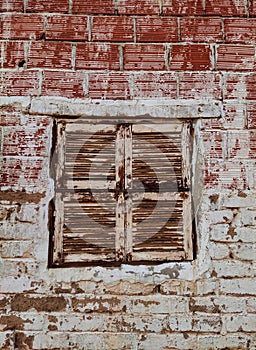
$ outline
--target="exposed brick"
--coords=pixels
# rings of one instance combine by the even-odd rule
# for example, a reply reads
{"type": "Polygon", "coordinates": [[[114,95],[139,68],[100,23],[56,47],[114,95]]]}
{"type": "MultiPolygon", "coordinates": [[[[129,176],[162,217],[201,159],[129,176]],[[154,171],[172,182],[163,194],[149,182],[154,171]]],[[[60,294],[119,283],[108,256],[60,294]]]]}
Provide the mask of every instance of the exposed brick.
{"type": "Polygon", "coordinates": [[[227,99],[252,99],[252,100],[256,99],[256,88],[255,84],[256,80],[256,75],[255,73],[243,74],[235,74],[231,73],[224,76],[224,98],[227,99]]]}
{"type": "Polygon", "coordinates": [[[24,42],[18,41],[8,41],[3,43],[4,50],[4,54],[3,67],[6,68],[16,68],[20,66],[21,68],[25,63],[25,59],[24,61],[25,56],[24,47],[24,42]]]}
{"type": "Polygon", "coordinates": [[[202,15],[204,14],[202,0],[181,0],[177,1],[173,0],[163,0],[163,14],[166,15],[202,15]]]}
{"type": "Polygon", "coordinates": [[[16,127],[14,132],[14,127],[5,127],[4,130],[3,151],[2,152],[3,156],[47,156],[47,148],[46,150],[48,137],[46,134],[48,130],[44,128],[34,128],[34,129],[26,127],[21,128],[16,127]]]}
{"type": "Polygon", "coordinates": [[[228,132],[227,137],[227,157],[230,158],[240,158],[245,159],[249,157],[250,147],[250,135],[248,131],[244,130],[240,130],[238,131],[232,131],[228,132]]]}
{"type": "Polygon", "coordinates": [[[229,70],[238,71],[255,70],[255,50],[254,46],[242,45],[244,46],[234,45],[220,45],[217,47],[216,64],[216,70],[229,70]]]}
{"type": "Polygon", "coordinates": [[[158,17],[138,17],[136,20],[136,38],[137,42],[173,42],[178,41],[178,23],[176,18],[158,17]]]}
{"type": "Polygon", "coordinates": [[[119,73],[104,73],[100,74],[89,74],[89,97],[99,99],[130,99],[129,81],[129,77],[127,74],[119,73]]]}
{"type": "Polygon", "coordinates": [[[251,16],[255,16],[256,14],[256,0],[250,0],[249,3],[249,13],[251,16]]]}
{"type": "Polygon", "coordinates": [[[177,78],[175,74],[171,73],[142,73],[134,75],[134,97],[137,98],[177,98],[177,78]]]}
{"type": "Polygon", "coordinates": [[[229,43],[229,42],[234,43],[255,43],[256,41],[256,19],[248,18],[226,18],[228,19],[224,19],[225,35],[225,41],[229,43]]]}
{"type": "Polygon", "coordinates": [[[114,2],[113,0],[90,0],[86,1],[82,0],[73,0],[73,5],[72,12],[76,14],[114,14],[115,11],[114,2]]]}
{"type": "Polygon", "coordinates": [[[14,189],[20,188],[21,189],[28,190],[35,189],[38,185],[43,193],[44,189],[45,191],[46,181],[42,177],[43,171],[43,167],[46,165],[43,161],[43,159],[37,158],[32,158],[27,157],[22,159],[21,158],[7,157],[3,157],[2,164],[2,173],[0,178],[1,182],[1,186],[6,187],[11,187],[14,189]]]}
{"type": "Polygon", "coordinates": [[[124,48],[124,69],[129,70],[166,70],[165,61],[165,47],[162,45],[157,45],[151,44],[145,45],[127,44],[124,48]]]}
{"type": "Polygon", "coordinates": [[[51,296],[45,297],[37,296],[33,296],[21,294],[16,294],[11,301],[11,309],[14,311],[25,312],[29,310],[34,309],[39,312],[43,311],[48,312],[56,312],[65,311],[67,303],[64,297],[62,296],[51,296]]]}
{"type": "Polygon", "coordinates": [[[2,80],[0,85],[1,87],[1,95],[16,96],[33,96],[39,94],[39,76],[37,71],[18,71],[13,72],[6,72],[2,73],[2,80]]]}
{"type": "Polygon", "coordinates": [[[179,98],[191,98],[195,99],[200,98],[210,98],[221,99],[220,75],[215,73],[194,72],[194,73],[185,72],[180,74],[179,79],[179,98]]]}
{"type": "Polygon", "coordinates": [[[29,12],[54,12],[67,13],[69,9],[69,0],[48,1],[44,0],[28,0],[27,2],[26,11],[29,12]]]}
{"type": "Polygon", "coordinates": [[[46,39],[55,40],[73,40],[71,41],[80,40],[88,40],[87,20],[87,16],[77,16],[59,15],[55,15],[47,18],[46,35],[46,39]]]}
{"type": "Polygon", "coordinates": [[[218,42],[223,40],[221,18],[208,18],[194,17],[192,18],[181,18],[180,22],[181,40],[185,41],[200,42],[218,42]]]}
{"type": "Polygon", "coordinates": [[[93,17],[92,24],[92,41],[115,41],[119,42],[126,41],[134,41],[134,28],[133,19],[130,17],[106,17],[100,16],[98,17],[93,17]]]}
{"type": "Polygon", "coordinates": [[[189,45],[173,45],[171,49],[170,58],[170,69],[173,70],[207,70],[211,68],[210,55],[210,48],[208,45],[198,44],[193,44],[189,45]]]}
{"type": "Polygon", "coordinates": [[[207,15],[229,16],[245,16],[246,14],[245,4],[244,0],[224,0],[226,1],[220,0],[206,0],[205,9],[207,15]]]}
{"type": "Polygon", "coordinates": [[[72,48],[70,43],[58,42],[44,42],[32,42],[29,48],[28,63],[28,67],[31,68],[37,67],[40,68],[64,68],[71,69],[71,56],[72,48]]]}
{"type": "Polygon", "coordinates": [[[115,70],[119,70],[120,66],[120,62],[119,57],[120,53],[119,46],[115,44],[97,43],[78,43],[76,51],[76,69],[102,69],[115,70]]]}
{"type": "Polygon", "coordinates": [[[117,1],[118,7],[118,13],[123,15],[124,14],[128,15],[131,14],[133,15],[140,14],[148,15],[159,14],[160,10],[159,4],[158,0],[139,0],[141,1],[133,0],[119,0],[117,1]]]}
{"type": "Polygon", "coordinates": [[[212,131],[204,131],[202,132],[202,136],[204,143],[205,158],[210,159],[222,159],[223,157],[223,135],[221,131],[214,131],[210,130],[212,131]]]}
{"type": "Polygon", "coordinates": [[[247,106],[247,125],[249,129],[256,129],[256,103],[249,103],[247,106]]]}
{"type": "Polygon", "coordinates": [[[85,93],[83,87],[85,78],[84,73],[78,72],[72,72],[50,71],[45,71],[43,78],[42,91],[42,95],[49,96],[63,96],[73,98],[80,98],[85,97],[85,93]]]}
{"type": "Polygon", "coordinates": [[[40,39],[43,33],[43,27],[44,23],[42,15],[28,14],[13,14],[9,15],[5,15],[0,18],[0,39],[16,39],[20,40],[25,39],[33,40],[40,39]]]}
{"type": "Polygon", "coordinates": [[[23,0],[0,0],[0,12],[13,12],[11,11],[19,12],[23,12],[23,0]]]}

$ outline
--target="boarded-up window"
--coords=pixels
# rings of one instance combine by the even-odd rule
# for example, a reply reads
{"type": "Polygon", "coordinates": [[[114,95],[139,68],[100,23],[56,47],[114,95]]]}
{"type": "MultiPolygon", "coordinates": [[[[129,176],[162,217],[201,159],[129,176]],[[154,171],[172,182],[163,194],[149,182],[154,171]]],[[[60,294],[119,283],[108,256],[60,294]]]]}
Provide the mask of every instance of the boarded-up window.
{"type": "Polygon", "coordinates": [[[192,225],[190,179],[191,149],[191,125],[187,122],[172,122],[156,124],[129,123],[117,124],[94,124],[80,120],[78,121],[56,121],[55,125],[57,137],[53,167],[55,171],[55,196],[53,212],[53,232],[51,237],[52,265],[59,266],[73,264],[106,264],[163,262],[192,259],[192,225]]]}

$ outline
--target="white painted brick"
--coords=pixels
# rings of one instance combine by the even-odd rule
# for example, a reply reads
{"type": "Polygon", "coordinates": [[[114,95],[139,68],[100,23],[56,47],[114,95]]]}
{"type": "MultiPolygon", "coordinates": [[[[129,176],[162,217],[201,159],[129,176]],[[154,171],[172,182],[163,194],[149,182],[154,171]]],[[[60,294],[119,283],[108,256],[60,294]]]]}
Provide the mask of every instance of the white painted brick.
{"type": "Polygon", "coordinates": [[[196,332],[207,332],[220,333],[221,329],[221,320],[219,315],[213,315],[202,315],[194,316],[192,322],[192,330],[196,332]]]}
{"type": "Polygon", "coordinates": [[[243,334],[236,335],[230,334],[228,334],[224,336],[220,335],[216,335],[212,336],[212,335],[203,336],[199,335],[198,340],[198,350],[223,349],[238,349],[245,350],[249,349],[251,350],[255,349],[255,348],[251,342],[250,337],[250,336],[243,334]]]}
{"type": "Polygon", "coordinates": [[[240,227],[242,228],[237,227],[235,231],[236,232],[236,236],[234,237],[236,241],[247,242],[255,242],[256,236],[256,232],[255,228],[245,227],[240,227]]]}
{"type": "Polygon", "coordinates": [[[213,269],[217,274],[217,277],[247,277],[254,276],[255,272],[251,263],[252,262],[248,262],[234,261],[227,260],[225,261],[214,261],[212,265],[213,269]]]}
{"type": "Polygon", "coordinates": [[[15,258],[22,257],[27,258],[32,257],[33,247],[33,243],[30,241],[4,241],[0,243],[1,249],[1,254],[2,258],[15,258]]]}
{"type": "Polygon", "coordinates": [[[255,332],[256,328],[256,315],[226,315],[228,316],[223,316],[223,321],[225,324],[226,328],[228,332],[255,332]]]}
{"type": "Polygon", "coordinates": [[[220,312],[223,313],[237,313],[244,312],[246,309],[246,298],[237,297],[229,296],[218,296],[214,299],[214,303],[219,306],[220,312]]]}
{"type": "Polygon", "coordinates": [[[212,259],[219,259],[219,260],[228,258],[230,252],[229,245],[225,244],[218,243],[214,243],[212,242],[209,248],[209,253],[212,259]]]}
{"type": "Polygon", "coordinates": [[[256,315],[256,298],[247,298],[246,302],[247,306],[247,311],[250,313],[255,313],[256,315]]]}
{"type": "MultiPolygon", "coordinates": [[[[186,334],[178,333],[172,333],[170,334],[165,334],[159,335],[151,334],[141,335],[141,340],[139,341],[137,350],[154,350],[152,349],[165,350],[169,349],[178,350],[187,350],[196,349],[197,343],[197,336],[193,334],[185,333],[186,334]]],[[[135,348],[131,350],[135,350],[135,348]]]]}
{"type": "Polygon", "coordinates": [[[181,314],[183,315],[178,315],[175,317],[171,316],[170,318],[169,316],[169,327],[171,330],[172,331],[184,332],[191,331],[193,327],[193,321],[191,316],[187,314],[188,315],[181,314]]]}
{"type": "Polygon", "coordinates": [[[215,211],[209,212],[208,216],[209,220],[212,225],[219,224],[223,224],[231,222],[233,218],[233,211],[231,210],[218,210],[220,211],[215,211]]]}
{"type": "Polygon", "coordinates": [[[256,228],[256,210],[252,210],[242,209],[240,210],[241,214],[241,223],[246,226],[255,226],[256,228]]]}
{"type": "Polygon", "coordinates": [[[188,299],[183,297],[161,296],[152,296],[148,297],[139,297],[132,301],[131,312],[135,314],[137,313],[144,314],[169,314],[184,313],[188,312],[188,299]]]}
{"type": "Polygon", "coordinates": [[[202,295],[215,295],[217,292],[219,288],[219,282],[220,281],[211,279],[212,280],[208,280],[198,281],[197,284],[197,293],[199,296],[202,295]]]}
{"type": "Polygon", "coordinates": [[[232,252],[236,258],[244,260],[256,260],[256,245],[253,243],[241,243],[239,242],[235,245],[231,245],[231,248],[232,252]]]}
{"type": "Polygon", "coordinates": [[[240,278],[238,279],[224,279],[220,280],[220,291],[225,294],[244,295],[256,295],[255,280],[254,278],[240,278]]]}
{"type": "Polygon", "coordinates": [[[256,208],[255,193],[252,191],[250,191],[246,190],[239,193],[237,195],[233,194],[227,196],[223,196],[222,194],[222,205],[227,208],[248,208],[248,207],[252,208],[256,208]]]}
{"type": "Polygon", "coordinates": [[[230,226],[229,224],[219,224],[212,227],[210,233],[210,237],[212,241],[228,242],[228,241],[232,240],[232,237],[228,234],[230,226]]]}

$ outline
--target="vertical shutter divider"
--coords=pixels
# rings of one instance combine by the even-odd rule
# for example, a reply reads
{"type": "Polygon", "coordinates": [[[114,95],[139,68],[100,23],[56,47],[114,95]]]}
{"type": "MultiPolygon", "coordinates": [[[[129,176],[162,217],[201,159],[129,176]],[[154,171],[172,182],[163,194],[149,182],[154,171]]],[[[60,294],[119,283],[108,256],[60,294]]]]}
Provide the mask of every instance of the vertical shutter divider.
{"type": "Polygon", "coordinates": [[[124,195],[125,179],[125,160],[124,162],[125,154],[125,130],[123,125],[117,125],[116,144],[116,202],[116,239],[115,243],[116,247],[116,261],[124,261],[125,257],[125,253],[124,246],[125,248],[124,233],[125,211],[124,195]]]}
{"type": "Polygon", "coordinates": [[[125,127],[125,221],[124,225],[125,239],[125,247],[126,261],[131,261],[132,257],[132,248],[133,244],[132,229],[132,176],[132,125],[128,123],[125,127]]]}

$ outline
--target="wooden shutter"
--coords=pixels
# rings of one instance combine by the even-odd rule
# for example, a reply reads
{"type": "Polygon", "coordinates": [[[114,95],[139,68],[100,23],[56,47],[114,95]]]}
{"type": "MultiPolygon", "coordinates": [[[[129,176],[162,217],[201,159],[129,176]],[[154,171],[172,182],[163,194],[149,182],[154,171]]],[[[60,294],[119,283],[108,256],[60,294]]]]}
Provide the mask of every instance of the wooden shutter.
{"type": "Polygon", "coordinates": [[[192,234],[189,164],[189,141],[190,131],[187,123],[171,123],[159,125],[124,124],[118,125],[99,124],[95,125],[82,122],[66,123],[58,122],[57,160],[56,165],[55,225],[53,259],[53,264],[74,263],[129,262],[183,260],[192,258],[191,238],[192,234]]]}

